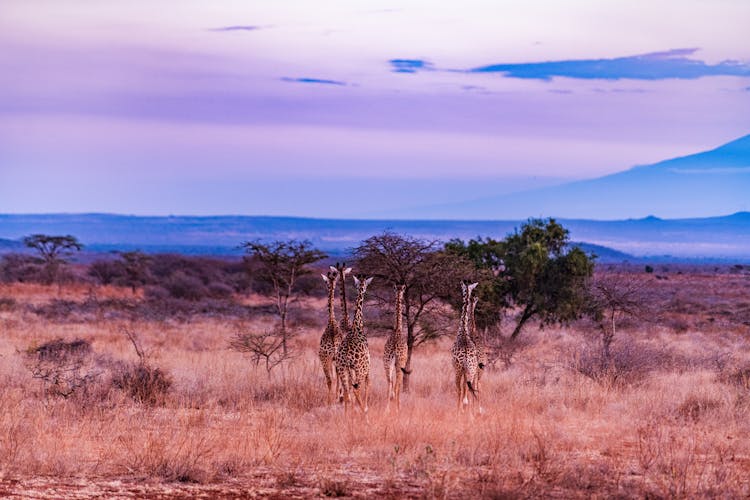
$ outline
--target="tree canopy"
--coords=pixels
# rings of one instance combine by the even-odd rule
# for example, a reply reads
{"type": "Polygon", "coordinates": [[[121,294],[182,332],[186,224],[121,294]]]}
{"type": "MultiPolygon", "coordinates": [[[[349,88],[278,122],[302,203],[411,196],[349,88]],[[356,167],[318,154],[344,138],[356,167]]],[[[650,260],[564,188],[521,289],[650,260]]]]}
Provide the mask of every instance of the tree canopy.
{"type": "Polygon", "coordinates": [[[375,277],[373,295],[384,302],[392,299],[394,285],[405,285],[403,308],[407,333],[407,361],[404,388],[408,389],[408,377],[411,370],[411,360],[414,347],[426,341],[449,331],[431,328],[419,322],[425,313],[434,318],[441,313],[442,301],[458,294],[460,281],[471,277],[473,269],[469,261],[460,256],[453,255],[443,251],[437,241],[429,241],[389,232],[385,232],[379,235],[373,236],[362,242],[354,251],[357,268],[362,274],[375,277]]]}
{"type": "Polygon", "coordinates": [[[521,310],[510,338],[515,339],[529,320],[535,317],[543,324],[564,323],[579,317],[583,313],[586,297],[586,283],[593,272],[593,255],[588,255],[576,246],[570,246],[568,231],[553,219],[531,219],[501,241],[479,238],[465,243],[459,240],[453,240],[446,244],[446,251],[463,256],[472,261],[477,269],[483,273],[484,282],[477,292],[481,307],[477,311],[477,324],[487,326],[499,318],[494,312],[506,308],[515,307],[521,310]]]}

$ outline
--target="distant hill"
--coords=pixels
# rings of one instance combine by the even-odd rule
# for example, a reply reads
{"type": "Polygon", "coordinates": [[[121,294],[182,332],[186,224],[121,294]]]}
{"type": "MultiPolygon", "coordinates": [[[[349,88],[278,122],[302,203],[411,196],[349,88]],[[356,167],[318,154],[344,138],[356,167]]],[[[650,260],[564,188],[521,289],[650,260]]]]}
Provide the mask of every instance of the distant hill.
{"type": "MultiPolygon", "coordinates": [[[[223,216],[205,217],[183,216],[147,217],[103,214],[0,215],[0,238],[17,240],[30,233],[73,234],[92,252],[138,249],[149,252],[172,252],[222,255],[241,255],[238,245],[247,240],[307,239],[319,248],[334,255],[344,253],[370,236],[386,231],[401,233],[424,239],[445,241],[452,238],[470,239],[479,236],[501,238],[522,224],[522,220],[476,221],[430,220],[352,220],[246,216],[223,216]]],[[[600,261],[620,261],[646,256],[667,255],[682,259],[750,259],[750,213],[744,212],[728,216],[696,219],[661,219],[654,217],[613,221],[597,221],[578,219],[560,219],[561,223],[570,230],[571,241],[585,242],[587,250],[600,255],[600,261]]]]}
{"type": "Polygon", "coordinates": [[[719,213],[731,213],[750,210],[750,134],[713,150],[660,162],[655,164],[635,167],[626,171],[594,179],[569,183],[551,187],[451,204],[418,208],[405,213],[404,217],[425,218],[475,219],[524,218],[531,216],[553,216],[562,218],[613,219],[635,217],[639,218],[654,214],[664,218],[686,217],[706,217],[719,213]]]}
{"type": "Polygon", "coordinates": [[[25,249],[25,246],[19,241],[0,238],[0,252],[17,252],[25,249]]]}

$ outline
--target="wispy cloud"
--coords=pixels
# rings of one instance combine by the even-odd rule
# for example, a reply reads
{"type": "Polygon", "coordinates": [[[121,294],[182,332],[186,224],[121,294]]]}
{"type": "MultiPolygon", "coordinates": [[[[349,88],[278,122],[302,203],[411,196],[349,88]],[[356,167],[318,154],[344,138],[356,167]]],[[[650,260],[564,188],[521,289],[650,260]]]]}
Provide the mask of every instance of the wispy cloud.
{"type": "Polygon", "coordinates": [[[419,71],[430,70],[434,69],[431,63],[425,60],[417,59],[392,59],[388,61],[392,68],[392,72],[405,73],[415,73],[419,71]]]}
{"type": "Polygon", "coordinates": [[[639,80],[694,79],[706,76],[750,76],[750,64],[733,61],[724,61],[717,64],[707,64],[703,61],[686,57],[695,53],[698,49],[686,48],[638,55],[607,59],[590,59],[554,61],[530,63],[496,64],[470,69],[471,73],[501,73],[509,77],[528,79],[548,80],[554,77],[564,77],[578,79],[598,79],[611,80],[630,79],[639,80]]]}
{"type": "Polygon", "coordinates": [[[254,31],[259,30],[264,28],[263,26],[249,25],[235,25],[231,26],[218,27],[209,29],[209,31],[216,32],[223,32],[244,31],[254,31]]]}
{"type": "MultiPolygon", "coordinates": [[[[698,49],[694,48],[680,48],[666,51],[606,59],[586,59],[516,63],[502,63],[461,70],[445,70],[470,73],[498,73],[508,77],[524,79],[549,80],[555,77],[563,77],[577,79],[619,80],[623,79],[642,80],[695,79],[707,76],[750,76],[750,63],[735,61],[723,61],[716,64],[708,64],[701,60],[690,58],[698,49]]],[[[389,61],[394,72],[415,73],[420,71],[436,69],[429,62],[417,59],[393,59],[389,61]]]]}
{"type": "Polygon", "coordinates": [[[321,84],[342,86],[346,86],[348,83],[341,81],[328,79],[310,78],[303,77],[301,78],[296,78],[284,77],[280,80],[287,82],[300,83],[317,84],[321,84]]]}

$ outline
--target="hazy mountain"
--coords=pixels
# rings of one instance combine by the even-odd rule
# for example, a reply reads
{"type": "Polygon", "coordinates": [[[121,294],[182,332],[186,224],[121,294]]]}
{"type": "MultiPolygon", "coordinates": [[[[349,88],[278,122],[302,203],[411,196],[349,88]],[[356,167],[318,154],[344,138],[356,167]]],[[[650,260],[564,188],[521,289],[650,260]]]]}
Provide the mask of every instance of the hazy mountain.
{"type": "MultiPolygon", "coordinates": [[[[368,237],[388,230],[420,238],[445,241],[452,238],[470,239],[478,236],[501,238],[521,225],[522,220],[478,221],[431,220],[351,220],[278,217],[230,216],[199,217],[189,216],[148,217],[101,214],[45,214],[41,215],[0,215],[0,238],[17,240],[25,235],[36,233],[76,235],[89,251],[131,250],[136,249],[152,252],[174,252],[208,254],[240,254],[239,244],[246,240],[306,239],[329,253],[342,253],[355,246],[368,237]]],[[[633,256],[671,255],[681,258],[703,258],[750,259],[750,213],[738,213],[730,216],[696,219],[682,219],[666,220],[653,217],[615,221],[598,221],[562,218],[561,223],[570,230],[571,241],[586,242],[586,249],[609,261],[627,260],[633,256]]]]}
{"type": "Polygon", "coordinates": [[[713,150],[643,166],[638,166],[626,171],[599,178],[505,195],[477,199],[465,202],[418,208],[404,212],[403,217],[426,218],[475,219],[524,218],[532,216],[547,216],[594,219],[615,219],[645,217],[651,214],[666,218],[687,217],[709,217],[716,214],[750,211],[750,134],[713,150]]]}

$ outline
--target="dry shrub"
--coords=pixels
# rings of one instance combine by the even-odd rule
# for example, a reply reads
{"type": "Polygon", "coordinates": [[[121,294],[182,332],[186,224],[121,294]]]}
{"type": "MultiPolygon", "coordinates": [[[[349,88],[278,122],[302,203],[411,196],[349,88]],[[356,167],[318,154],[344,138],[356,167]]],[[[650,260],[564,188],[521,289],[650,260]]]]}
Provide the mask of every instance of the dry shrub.
{"type": "Polygon", "coordinates": [[[659,369],[666,369],[674,366],[674,356],[665,349],[652,347],[634,342],[620,342],[610,348],[610,356],[606,356],[603,350],[598,347],[586,346],[574,355],[570,365],[573,370],[601,384],[608,386],[627,386],[640,383],[651,373],[659,369]]]}
{"type": "Polygon", "coordinates": [[[26,364],[33,377],[42,381],[47,394],[67,398],[77,393],[88,392],[101,374],[92,363],[92,350],[91,345],[88,341],[81,339],[66,342],[62,339],[55,339],[37,347],[28,349],[26,353],[26,364]]]}
{"type": "Polygon", "coordinates": [[[341,479],[324,477],[319,480],[319,486],[321,495],[328,497],[345,497],[351,495],[351,487],[349,481],[345,479],[341,479]]]}
{"type": "Polygon", "coordinates": [[[123,391],[131,397],[136,403],[152,406],[164,405],[167,396],[172,386],[173,382],[171,377],[168,373],[157,367],[153,367],[141,362],[137,362],[123,365],[113,375],[112,382],[113,386],[123,391]]]}
{"type": "Polygon", "coordinates": [[[12,311],[16,306],[16,300],[10,297],[0,297],[0,311],[12,311]]]}
{"type": "Polygon", "coordinates": [[[504,368],[509,368],[520,353],[529,346],[529,341],[527,337],[512,339],[503,336],[498,334],[488,338],[486,344],[486,349],[488,356],[488,363],[494,367],[499,360],[504,368]]]}
{"type": "Polygon", "coordinates": [[[719,367],[717,379],[724,383],[745,391],[750,390],[750,364],[740,364],[733,362],[723,366],[719,367]]]}
{"type": "Polygon", "coordinates": [[[120,365],[113,375],[112,384],[129,395],[135,402],[151,406],[163,405],[173,383],[171,376],[165,371],[160,368],[151,366],[143,349],[135,333],[127,329],[123,329],[123,332],[131,342],[139,358],[138,362],[120,365]]]}
{"type": "Polygon", "coordinates": [[[715,398],[705,395],[701,395],[691,394],[677,407],[676,411],[678,416],[686,420],[696,422],[700,420],[708,413],[721,407],[721,401],[715,398]]]}
{"type": "Polygon", "coordinates": [[[205,464],[213,453],[213,448],[209,442],[209,438],[205,436],[197,436],[185,429],[176,429],[169,433],[162,429],[143,433],[126,434],[119,437],[117,441],[124,456],[122,465],[127,472],[172,481],[201,483],[209,479],[205,464]]]}

